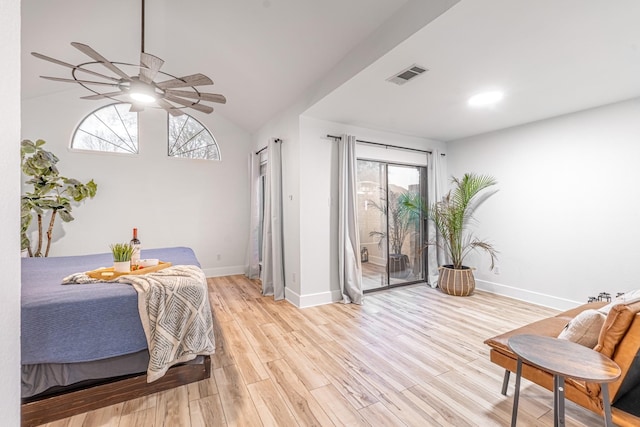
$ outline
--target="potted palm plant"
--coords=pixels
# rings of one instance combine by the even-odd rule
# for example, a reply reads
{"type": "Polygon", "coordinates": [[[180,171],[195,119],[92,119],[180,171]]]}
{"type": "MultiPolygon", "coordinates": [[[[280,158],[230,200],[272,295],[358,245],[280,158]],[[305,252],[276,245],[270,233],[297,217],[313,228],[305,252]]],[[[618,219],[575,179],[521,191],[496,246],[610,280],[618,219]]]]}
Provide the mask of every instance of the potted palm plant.
{"type": "Polygon", "coordinates": [[[483,191],[497,184],[492,176],[467,173],[460,179],[453,177],[452,182],[455,186],[442,200],[427,207],[424,202],[416,198],[405,198],[402,202],[405,209],[414,212],[424,212],[425,216],[434,224],[440,239],[426,242],[425,245],[435,245],[443,249],[452,263],[438,267],[440,271],[438,286],[444,293],[460,296],[468,296],[475,290],[475,283],[473,269],[463,264],[465,257],[471,252],[479,249],[488,253],[491,259],[491,270],[497,258],[497,252],[491,244],[476,238],[468,228],[469,223],[473,220],[473,214],[481,203],[496,192],[483,191]]]}

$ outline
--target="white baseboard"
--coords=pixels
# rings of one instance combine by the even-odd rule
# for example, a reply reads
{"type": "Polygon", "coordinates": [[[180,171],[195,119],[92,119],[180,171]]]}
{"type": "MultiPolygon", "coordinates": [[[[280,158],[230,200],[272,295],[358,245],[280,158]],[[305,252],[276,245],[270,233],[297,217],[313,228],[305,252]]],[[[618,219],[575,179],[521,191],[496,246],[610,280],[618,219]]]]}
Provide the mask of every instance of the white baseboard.
{"type": "Polygon", "coordinates": [[[488,281],[476,279],[476,288],[480,290],[505,296],[543,306],[561,310],[567,310],[584,303],[557,297],[532,291],[513,287],[488,281]]]}
{"type": "Polygon", "coordinates": [[[300,295],[286,287],[285,289],[285,298],[294,305],[299,308],[304,308],[333,303],[342,300],[342,295],[339,290],[335,290],[314,294],[300,295]]]}
{"type": "Polygon", "coordinates": [[[285,299],[295,306],[299,308],[300,308],[300,295],[289,288],[285,286],[285,299]]]}
{"type": "Polygon", "coordinates": [[[241,274],[245,274],[245,266],[241,265],[242,266],[232,266],[217,268],[203,268],[203,273],[204,271],[206,277],[217,277],[233,275],[241,274]]]}

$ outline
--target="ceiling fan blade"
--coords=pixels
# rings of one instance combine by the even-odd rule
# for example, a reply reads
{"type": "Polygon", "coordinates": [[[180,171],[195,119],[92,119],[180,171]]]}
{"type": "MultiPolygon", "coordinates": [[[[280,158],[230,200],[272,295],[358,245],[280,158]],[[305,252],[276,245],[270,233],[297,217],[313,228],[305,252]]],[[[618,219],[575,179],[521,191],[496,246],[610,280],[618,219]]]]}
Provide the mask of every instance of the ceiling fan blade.
{"type": "Polygon", "coordinates": [[[208,114],[212,113],[214,110],[214,108],[206,105],[200,104],[193,104],[188,107],[204,113],[207,114],[208,114]]]}
{"type": "Polygon", "coordinates": [[[143,52],[141,52],[140,62],[141,68],[139,76],[140,80],[146,83],[151,83],[164,63],[165,61],[153,55],[143,52]]]}
{"type": "Polygon", "coordinates": [[[189,107],[207,114],[213,112],[213,108],[209,106],[204,105],[180,98],[179,98],[168,93],[165,93],[165,98],[170,101],[189,107]]]}
{"type": "Polygon", "coordinates": [[[96,61],[100,62],[104,66],[127,81],[131,80],[130,76],[129,76],[89,46],[81,43],[76,42],[72,42],[71,45],[79,50],[96,61]]]}
{"type": "Polygon", "coordinates": [[[92,100],[96,100],[106,98],[110,98],[114,96],[118,96],[125,95],[125,92],[119,91],[118,92],[114,92],[99,94],[81,97],[80,99],[92,100]]]}
{"type": "Polygon", "coordinates": [[[182,111],[169,103],[162,99],[159,99],[156,101],[159,106],[164,109],[170,114],[173,116],[179,116],[184,114],[182,111]]]}
{"type": "Polygon", "coordinates": [[[140,112],[144,111],[144,106],[140,104],[134,103],[132,103],[130,108],[129,111],[130,112],[140,112]]]}
{"type": "Polygon", "coordinates": [[[41,78],[56,81],[75,83],[87,84],[90,85],[101,85],[106,86],[119,87],[119,83],[115,83],[99,82],[82,80],[70,79],[54,77],[44,76],[40,76],[41,78]]]}
{"type": "Polygon", "coordinates": [[[94,75],[99,77],[117,82],[121,81],[116,78],[109,76],[90,70],[61,61],[35,52],[30,53],[35,57],[41,59],[60,65],[94,75]]]}
{"type": "Polygon", "coordinates": [[[188,91],[169,89],[167,89],[166,92],[177,96],[199,100],[214,102],[225,104],[226,102],[226,98],[220,94],[200,93],[188,91]]]}
{"type": "Polygon", "coordinates": [[[162,89],[175,88],[194,86],[207,85],[212,85],[213,81],[208,77],[199,73],[174,79],[158,83],[157,86],[162,89]]]}

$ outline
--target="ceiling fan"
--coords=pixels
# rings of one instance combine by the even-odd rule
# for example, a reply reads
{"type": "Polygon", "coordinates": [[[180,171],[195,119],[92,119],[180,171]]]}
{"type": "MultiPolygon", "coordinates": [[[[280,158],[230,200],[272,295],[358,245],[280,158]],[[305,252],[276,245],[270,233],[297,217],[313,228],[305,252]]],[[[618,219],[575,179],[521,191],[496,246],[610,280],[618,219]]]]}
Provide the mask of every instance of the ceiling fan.
{"type": "Polygon", "coordinates": [[[183,115],[182,109],[189,108],[208,114],[213,112],[213,108],[201,103],[204,101],[225,104],[227,99],[222,95],[202,92],[196,87],[214,84],[210,78],[200,73],[181,77],[177,77],[159,70],[165,61],[144,51],[145,0],[142,1],[141,52],[139,65],[110,61],[86,44],[74,42],[70,44],[93,60],[77,65],[70,64],[36,52],[30,52],[33,56],[71,69],[72,79],[56,77],[40,76],[45,79],[56,81],[79,84],[95,94],[84,96],[80,99],[97,100],[107,98],[122,102],[131,102],[131,112],[141,112],[147,106],[164,109],[173,116],[183,115]],[[138,75],[129,75],[122,70],[122,66],[135,67],[139,68],[138,75]],[[117,90],[102,91],[97,88],[113,88],[117,90]],[[107,74],[99,67],[105,67],[112,75],[107,74]],[[161,81],[155,81],[158,76],[166,77],[161,81]],[[95,71],[97,67],[101,72],[95,71]],[[93,79],[89,80],[89,74],[93,79]]]}

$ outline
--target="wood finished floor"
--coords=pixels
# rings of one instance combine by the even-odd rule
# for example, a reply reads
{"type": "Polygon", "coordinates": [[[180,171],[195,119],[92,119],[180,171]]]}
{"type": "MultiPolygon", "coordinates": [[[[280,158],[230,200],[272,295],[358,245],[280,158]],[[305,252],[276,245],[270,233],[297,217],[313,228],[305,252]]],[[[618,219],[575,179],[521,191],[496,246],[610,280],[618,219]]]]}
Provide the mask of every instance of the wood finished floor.
{"type": "MultiPolygon", "coordinates": [[[[499,393],[504,370],[489,362],[487,349],[482,341],[488,337],[553,314],[553,310],[478,291],[472,297],[450,297],[424,285],[399,288],[367,295],[363,306],[334,304],[300,310],[285,301],[275,302],[269,297],[262,297],[257,285],[241,275],[208,279],[211,303],[215,315],[217,351],[212,358],[212,378],[203,381],[47,424],[48,427],[237,426],[506,426],[510,424],[513,383],[506,398],[499,393]]],[[[550,392],[523,380],[519,417],[519,426],[551,426],[553,398],[550,392]]],[[[601,418],[567,401],[567,427],[602,425],[601,418]]]]}

